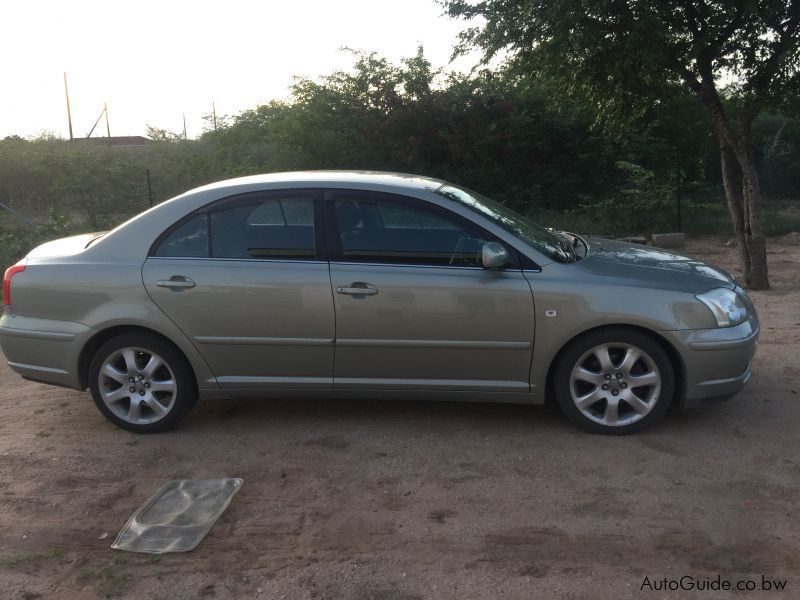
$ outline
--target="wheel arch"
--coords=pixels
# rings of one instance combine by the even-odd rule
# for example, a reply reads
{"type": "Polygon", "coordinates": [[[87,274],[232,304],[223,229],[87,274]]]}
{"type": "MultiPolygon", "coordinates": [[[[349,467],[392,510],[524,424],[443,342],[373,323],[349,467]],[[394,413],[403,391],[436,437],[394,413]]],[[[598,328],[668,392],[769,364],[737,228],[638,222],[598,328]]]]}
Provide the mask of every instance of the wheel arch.
{"type": "Polygon", "coordinates": [[[126,333],[142,333],[156,337],[169,344],[183,357],[189,367],[196,382],[197,382],[197,375],[192,362],[180,346],[164,334],[147,327],[138,325],[115,325],[99,331],[87,340],[80,352],[78,362],[78,375],[80,388],[85,390],[88,386],[89,372],[89,366],[95,354],[100,347],[109,340],[118,335],[126,333]]]}
{"type": "Polygon", "coordinates": [[[676,396],[674,400],[676,404],[680,404],[686,392],[686,366],[679,352],[668,340],[656,331],[643,326],[622,323],[618,324],[605,324],[580,332],[565,342],[551,360],[547,371],[545,389],[545,396],[548,402],[553,399],[553,377],[556,366],[566,349],[574,342],[582,337],[600,331],[613,329],[617,330],[622,329],[645,334],[660,345],[669,358],[676,376],[675,389],[676,396]]]}

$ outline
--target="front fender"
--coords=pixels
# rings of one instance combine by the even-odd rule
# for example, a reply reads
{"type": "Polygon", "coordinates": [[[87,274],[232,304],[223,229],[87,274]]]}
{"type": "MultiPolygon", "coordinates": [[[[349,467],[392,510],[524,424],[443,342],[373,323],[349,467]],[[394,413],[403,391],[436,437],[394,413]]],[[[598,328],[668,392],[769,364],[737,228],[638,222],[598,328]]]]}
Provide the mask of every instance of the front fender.
{"type": "Polygon", "coordinates": [[[564,346],[577,336],[589,330],[605,326],[631,326],[655,332],[715,328],[716,324],[709,310],[689,292],[636,286],[634,281],[606,278],[575,269],[570,270],[571,265],[558,265],[558,268],[546,268],[540,272],[525,272],[535,299],[535,337],[530,380],[532,393],[543,396],[547,378],[553,359],[564,346]]]}

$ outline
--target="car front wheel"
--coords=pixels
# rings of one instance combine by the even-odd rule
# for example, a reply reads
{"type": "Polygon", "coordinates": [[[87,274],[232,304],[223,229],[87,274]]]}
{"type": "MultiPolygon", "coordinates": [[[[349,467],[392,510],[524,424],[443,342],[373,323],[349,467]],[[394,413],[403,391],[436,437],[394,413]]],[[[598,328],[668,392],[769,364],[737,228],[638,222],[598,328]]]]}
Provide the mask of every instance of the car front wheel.
{"type": "Polygon", "coordinates": [[[607,434],[626,434],[641,430],[661,418],[671,402],[675,391],[675,374],[670,359],[660,344],[647,334],[632,330],[613,328],[588,333],[571,342],[561,355],[555,369],[553,381],[557,400],[563,411],[570,420],[591,432],[607,434]]]}
{"type": "Polygon", "coordinates": [[[136,432],[152,432],[163,431],[173,427],[193,406],[197,398],[196,384],[193,373],[185,358],[169,343],[155,336],[138,333],[129,333],[115,336],[100,347],[91,362],[89,369],[90,390],[96,405],[106,418],[119,427],[136,432]]]}

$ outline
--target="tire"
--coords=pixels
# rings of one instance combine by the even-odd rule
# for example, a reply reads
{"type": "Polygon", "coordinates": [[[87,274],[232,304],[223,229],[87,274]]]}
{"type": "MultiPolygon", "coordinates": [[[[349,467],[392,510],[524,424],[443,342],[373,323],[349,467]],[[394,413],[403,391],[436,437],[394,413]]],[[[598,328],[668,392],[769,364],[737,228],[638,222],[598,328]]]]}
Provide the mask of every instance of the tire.
{"type": "Polygon", "coordinates": [[[657,422],[669,408],[675,393],[675,373],[670,359],[660,344],[651,336],[643,332],[624,328],[607,328],[582,335],[569,343],[557,360],[552,379],[557,402],[569,420],[588,431],[599,434],[622,435],[637,432],[657,422]]]}
{"type": "Polygon", "coordinates": [[[92,397],[100,412],[111,422],[121,428],[138,433],[151,433],[164,431],[175,427],[194,405],[197,398],[197,386],[195,377],[187,360],[172,344],[154,335],[134,332],[117,335],[106,342],[97,350],[89,366],[89,384],[92,397]]]}

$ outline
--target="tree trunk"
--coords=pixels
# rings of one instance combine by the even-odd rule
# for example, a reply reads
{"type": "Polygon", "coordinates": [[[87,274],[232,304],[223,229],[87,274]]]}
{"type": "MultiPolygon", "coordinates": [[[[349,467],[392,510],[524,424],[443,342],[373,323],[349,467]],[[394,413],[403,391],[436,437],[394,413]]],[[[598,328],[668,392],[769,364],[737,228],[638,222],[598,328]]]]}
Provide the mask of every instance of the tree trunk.
{"type": "Polygon", "coordinates": [[[755,164],[753,144],[750,136],[752,120],[757,113],[751,111],[746,118],[742,116],[738,135],[732,130],[709,71],[702,83],[690,84],[694,80],[688,79],[689,86],[700,98],[708,109],[719,139],[723,185],[738,247],[745,286],[751,289],[769,289],[766,254],[766,245],[761,220],[761,208],[762,200],[758,176],[755,164]]]}
{"type": "Polygon", "coordinates": [[[744,213],[745,235],[745,242],[750,261],[749,271],[745,273],[745,281],[748,288],[757,290],[769,289],[768,272],[766,252],[766,242],[761,221],[762,199],[759,178],[756,168],[752,141],[748,132],[743,134],[740,140],[737,157],[742,173],[742,192],[744,213]]]}
{"type": "Polygon", "coordinates": [[[722,178],[729,211],[733,225],[745,284],[750,289],[769,289],[766,253],[766,244],[761,223],[761,206],[762,200],[757,172],[755,166],[752,144],[748,136],[742,136],[735,148],[720,137],[720,146],[722,178]]]}
{"type": "Polygon", "coordinates": [[[750,262],[749,255],[746,251],[746,245],[744,233],[744,216],[743,201],[739,174],[736,167],[736,158],[731,147],[720,139],[721,174],[729,212],[733,227],[743,273],[750,272],[750,262]]]}

